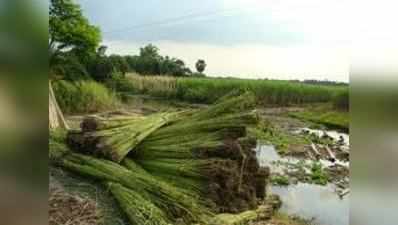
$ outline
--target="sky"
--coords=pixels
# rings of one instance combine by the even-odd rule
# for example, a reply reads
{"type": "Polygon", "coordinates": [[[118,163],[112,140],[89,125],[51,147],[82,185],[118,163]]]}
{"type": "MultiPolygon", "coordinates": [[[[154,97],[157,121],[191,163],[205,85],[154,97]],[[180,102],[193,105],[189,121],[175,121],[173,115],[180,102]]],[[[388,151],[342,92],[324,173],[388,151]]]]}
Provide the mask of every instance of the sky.
{"type": "Polygon", "coordinates": [[[352,40],[352,29],[349,20],[352,16],[352,7],[348,7],[346,0],[281,0],[275,1],[267,0],[147,0],[143,1],[133,0],[120,0],[116,1],[102,0],[78,0],[82,7],[84,15],[88,17],[91,23],[99,26],[103,34],[103,44],[108,45],[108,53],[127,54],[137,54],[141,46],[151,43],[159,47],[161,54],[172,56],[183,59],[192,70],[197,59],[204,59],[208,65],[205,72],[209,76],[231,76],[245,78],[298,79],[310,79],[342,81],[349,82],[350,56],[349,52],[352,40]]]}

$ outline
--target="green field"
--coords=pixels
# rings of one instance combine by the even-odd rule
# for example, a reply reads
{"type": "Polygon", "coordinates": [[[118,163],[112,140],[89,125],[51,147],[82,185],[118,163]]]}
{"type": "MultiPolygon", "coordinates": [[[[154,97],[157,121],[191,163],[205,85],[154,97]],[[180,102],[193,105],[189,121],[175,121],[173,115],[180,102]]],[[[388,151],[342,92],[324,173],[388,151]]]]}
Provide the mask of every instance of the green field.
{"type": "Polygon", "coordinates": [[[308,103],[330,102],[343,93],[348,93],[348,86],[331,86],[307,84],[289,81],[271,80],[258,80],[230,78],[177,78],[171,77],[127,75],[127,79],[132,83],[131,93],[147,94],[156,97],[163,97],[175,99],[192,103],[212,103],[216,101],[221,97],[233,91],[243,91],[248,90],[254,92],[256,96],[258,105],[277,105],[281,106],[294,105],[308,103]]]}

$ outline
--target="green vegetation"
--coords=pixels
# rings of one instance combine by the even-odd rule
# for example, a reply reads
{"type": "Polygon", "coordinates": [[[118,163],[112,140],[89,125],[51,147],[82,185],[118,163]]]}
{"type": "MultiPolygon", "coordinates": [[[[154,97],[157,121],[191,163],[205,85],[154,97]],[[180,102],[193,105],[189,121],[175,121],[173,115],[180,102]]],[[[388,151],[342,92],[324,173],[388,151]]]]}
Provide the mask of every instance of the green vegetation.
{"type": "Polygon", "coordinates": [[[272,175],[271,178],[271,183],[275,185],[284,186],[286,186],[290,184],[289,179],[287,176],[279,175],[272,175]]]}
{"type": "Polygon", "coordinates": [[[291,116],[300,119],[316,123],[322,124],[329,128],[333,129],[337,129],[345,131],[349,131],[349,121],[350,119],[349,112],[341,111],[334,110],[332,106],[324,105],[323,106],[313,107],[309,106],[306,110],[299,112],[295,112],[288,114],[291,116]]]}
{"type": "Polygon", "coordinates": [[[268,144],[274,145],[279,154],[293,153],[294,149],[289,147],[294,146],[304,145],[310,143],[308,138],[307,138],[287,132],[273,125],[271,121],[263,119],[256,127],[251,127],[248,131],[251,135],[255,137],[259,140],[268,144]]]}
{"type": "Polygon", "coordinates": [[[71,51],[81,56],[86,53],[93,52],[96,48],[101,40],[101,36],[99,28],[89,24],[89,21],[83,15],[80,6],[71,0],[50,0],[49,17],[49,40],[50,66],[54,65],[62,56],[65,49],[71,48],[71,51]]]}
{"type": "Polygon", "coordinates": [[[342,91],[335,96],[333,100],[333,102],[335,109],[348,112],[349,110],[349,91],[348,89],[344,91],[342,91]]]}
{"type": "Polygon", "coordinates": [[[101,39],[101,34],[99,28],[90,24],[88,20],[84,17],[80,6],[71,0],[51,0],[49,8],[49,56],[50,76],[61,76],[68,80],[77,79],[87,79],[89,76],[86,65],[87,60],[95,51],[101,39]]]}
{"type": "Polygon", "coordinates": [[[310,133],[312,134],[306,134],[304,138],[308,140],[308,143],[314,143],[324,145],[332,145],[334,141],[332,139],[323,137],[321,135],[321,137],[314,133],[310,133]]]}
{"type": "Polygon", "coordinates": [[[312,165],[311,170],[311,179],[313,183],[321,185],[326,185],[328,182],[329,177],[328,177],[327,173],[323,170],[322,165],[319,163],[315,163],[315,161],[312,165]]]}
{"type": "Polygon", "coordinates": [[[247,90],[251,91],[255,94],[257,103],[263,105],[289,105],[319,102],[327,102],[332,101],[334,95],[338,92],[345,89],[347,87],[335,86],[329,86],[306,84],[295,82],[271,80],[258,80],[227,78],[192,78],[154,77],[143,77],[131,75],[127,78],[132,82],[134,87],[131,91],[133,93],[141,93],[151,95],[151,96],[172,98],[193,103],[211,103],[215,102],[221,97],[233,91],[243,91],[247,90]],[[156,82],[162,78],[162,84],[156,82]]]}
{"type": "Polygon", "coordinates": [[[53,83],[54,92],[58,103],[62,109],[64,113],[77,113],[98,112],[98,111],[111,109],[117,105],[118,103],[117,97],[103,85],[93,81],[68,82],[68,81],[61,80],[53,83]]]}
{"type": "Polygon", "coordinates": [[[206,67],[207,66],[205,61],[201,59],[199,59],[196,63],[195,65],[196,69],[199,74],[202,74],[206,67]]]}

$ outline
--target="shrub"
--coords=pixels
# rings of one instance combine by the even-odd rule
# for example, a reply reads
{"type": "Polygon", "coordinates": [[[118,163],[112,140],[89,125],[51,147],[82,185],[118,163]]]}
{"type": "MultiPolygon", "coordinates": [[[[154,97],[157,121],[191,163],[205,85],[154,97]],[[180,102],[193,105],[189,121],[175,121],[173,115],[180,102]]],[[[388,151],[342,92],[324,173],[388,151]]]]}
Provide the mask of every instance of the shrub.
{"type": "Polygon", "coordinates": [[[115,95],[103,85],[93,81],[89,81],[71,82],[62,80],[54,83],[54,91],[59,105],[64,113],[70,114],[77,113],[97,112],[103,110],[110,109],[119,103],[115,95]]]}

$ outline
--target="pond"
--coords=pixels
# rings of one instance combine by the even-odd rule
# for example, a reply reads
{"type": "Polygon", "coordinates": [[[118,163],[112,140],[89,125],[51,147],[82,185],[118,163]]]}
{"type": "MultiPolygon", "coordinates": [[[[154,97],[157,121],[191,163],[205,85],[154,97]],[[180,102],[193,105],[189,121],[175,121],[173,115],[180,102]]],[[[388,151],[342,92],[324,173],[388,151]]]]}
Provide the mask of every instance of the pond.
{"type": "MultiPolygon", "coordinates": [[[[308,219],[314,219],[315,224],[324,225],[349,225],[349,197],[347,194],[345,197],[341,198],[336,194],[334,184],[329,184],[324,186],[313,184],[299,183],[285,187],[272,185],[268,188],[270,193],[279,195],[283,203],[280,211],[292,215],[296,215],[308,219]]],[[[271,162],[280,161],[296,162],[297,159],[289,157],[281,157],[272,145],[266,145],[258,144],[256,151],[257,157],[261,166],[269,166],[272,172],[277,172],[282,169],[271,162]]]]}

